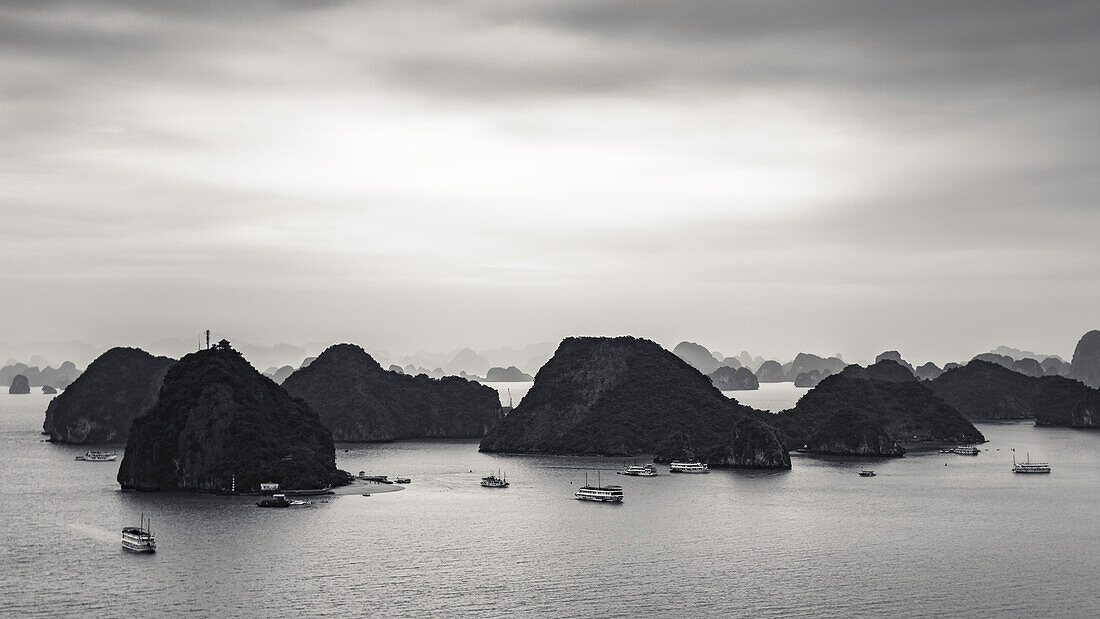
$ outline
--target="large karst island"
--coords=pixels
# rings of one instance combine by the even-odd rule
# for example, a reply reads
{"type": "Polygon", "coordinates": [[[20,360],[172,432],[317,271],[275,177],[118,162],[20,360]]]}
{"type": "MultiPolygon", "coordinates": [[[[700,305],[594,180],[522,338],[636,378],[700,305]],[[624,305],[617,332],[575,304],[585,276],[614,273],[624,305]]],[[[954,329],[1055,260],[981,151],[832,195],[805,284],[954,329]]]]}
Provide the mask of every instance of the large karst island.
{"type": "MultiPolygon", "coordinates": [[[[344,483],[347,474],[336,469],[333,443],[445,438],[479,438],[482,452],[624,456],[653,455],[656,460],[692,459],[717,467],[790,468],[792,453],[877,457],[902,455],[912,444],[972,444],[986,440],[971,421],[1033,419],[1037,426],[1100,427],[1100,391],[1082,381],[1093,380],[1100,357],[1100,331],[1082,337],[1071,364],[984,352],[966,364],[912,366],[895,351],[886,351],[869,366],[849,365],[834,373],[840,358],[801,354],[787,367],[747,355],[725,357],[685,342],[673,354],[652,341],[633,337],[571,337],[562,341],[517,407],[506,416],[497,390],[455,375],[438,378],[385,369],[358,345],[336,344],[286,377],[282,385],[259,373],[226,342],[175,360],[131,348],[112,348],[99,357],[47,406],[43,430],[54,443],[127,443],[117,480],[124,488],[144,490],[249,491],[266,481],[289,487],[315,487],[344,483]],[[778,379],[783,372],[814,383],[793,408],[775,414],[754,410],[719,390],[757,389],[760,381],[778,379]],[[760,363],[756,374],[740,363],[760,363]]],[[[515,367],[493,378],[520,377],[515,367]]]]}
{"type": "Polygon", "coordinates": [[[348,475],[336,468],[332,435],[305,402],[292,397],[278,385],[262,375],[224,341],[216,347],[185,355],[166,372],[158,400],[149,412],[133,421],[117,480],[123,489],[152,490],[226,491],[232,488],[245,491],[255,490],[264,482],[279,483],[281,488],[316,488],[346,483],[348,475]]]}
{"type": "Polygon", "coordinates": [[[480,450],[488,452],[606,455],[653,454],[658,461],[681,458],[700,459],[714,466],[761,468],[790,468],[790,457],[775,429],[758,419],[765,414],[742,406],[721,394],[706,376],[654,342],[631,337],[584,337],[563,339],[553,357],[536,373],[534,384],[517,408],[481,441],[480,450]]]}
{"type": "Polygon", "coordinates": [[[957,411],[916,378],[910,370],[894,361],[885,359],[866,368],[856,365],[849,366],[838,375],[827,377],[802,397],[794,408],[776,415],[775,422],[787,438],[791,448],[802,448],[813,453],[871,456],[896,456],[904,453],[903,443],[969,443],[984,442],[984,436],[957,411]]]}
{"type": "Polygon", "coordinates": [[[133,420],[149,411],[156,402],[164,376],[175,360],[165,357],[156,357],[138,348],[111,348],[94,360],[80,376],[50,403],[46,411],[42,432],[49,435],[51,441],[63,443],[108,443],[125,441],[133,420]]]}
{"type": "Polygon", "coordinates": [[[480,438],[499,423],[503,415],[498,391],[460,377],[431,378],[423,374],[412,376],[384,369],[360,347],[352,344],[338,344],[327,349],[310,364],[289,376],[281,385],[288,393],[305,401],[319,416],[322,423],[332,431],[335,441],[359,442],[425,438],[480,438]]]}

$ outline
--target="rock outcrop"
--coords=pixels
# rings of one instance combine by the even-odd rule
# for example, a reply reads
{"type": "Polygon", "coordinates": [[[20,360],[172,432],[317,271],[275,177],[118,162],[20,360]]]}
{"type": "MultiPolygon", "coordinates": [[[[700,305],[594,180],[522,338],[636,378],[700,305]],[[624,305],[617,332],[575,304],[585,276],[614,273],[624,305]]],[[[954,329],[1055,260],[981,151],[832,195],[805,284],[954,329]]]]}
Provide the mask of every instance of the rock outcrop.
{"type": "Polygon", "coordinates": [[[932,380],[939,377],[945,371],[941,369],[933,362],[928,362],[915,369],[914,373],[920,380],[932,380]]]}
{"type": "Polygon", "coordinates": [[[918,380],[910,370],[891,359],[884,359],[866,367],[859,366],[854,364],[846,367],[841,374],[850,378],[888,382],[899,382],[904,383],[913,382],[918,380]]]}
{"type": "Polygon", "coordinates": [[[881,361],[862,372],[850,371],[851,366],[839,375],[827,378],[800,399],[795,408],[780,413],[778,426],[785,434],[791,447],[803,447],[814,453],[871,456],[893,456],[904,454],[903,444],[923,442],[984,442],[984,438],[978,430],[953,408],[933,393],[925,384],[909,374],[909,380],[881,380],[877,377],[893,378],[898,371],[908,374],[908,370],[893,361],[881,361]]]}
{"type": "Polygon", "coordinates": [[[494,367],[489,369],[486,375],[486,382],[517,382],[532,381],[533,377],[514,366],[509,366],[508,368],[494,367]]]}
{"type": "Polygon", "coordinates": [[[263,376],[224,341],[216,347],[185,355],[167,371],[157,402],[147,414],[134,420],[117,477],[122,489],[157,490],[225,491],[235,486],[238,491],[255,491],[261,482],[276,482],[284,489],[313,488],[343,484],[348,475],[336,469],[332,436],[305,402],[293,398],[271,380],[263,376]]]}
{"type": "Polygon", "coordinates": [[[1044,375],[1044,370],[1037,360],[1029,358],[1013,361],[1011,369],[1016,372],[1033,377],[1040,377],[1044,375]]]}
{"type": "Polygon", "coordinates": [[[8,394],[30,394],[30,385],[27,376],[23,374],[18,374],[13,377],[9,387],[8,394]]]}
{"type": "Polygon", "coordinates": [[[464,348],[458,352],[449,364],[445,368],[448,374],[453,375],[460,375],[464,372],[471,375],[483,376],[488,370],[490,366],[489,362],[482,356],[469,348],[464,348]]]}
{"type": "Polygon", "coordinates": [[[423,374],[412,376],[386,371],[360,347],[350,344],[338,344],[327,349],[310,365],[295,372],[282,385],[287,392],[306,401],[337,441],[360,442],[424,438],[480,438],[498,423],[503,416],[498,393],[495,389],[457,377],[431,378],[423,374]]]}
{"type": "Polygon", "coordinates": [[[929,383],[929,387],[938,395],[967,418],[973,420],[1026,419],[1035,417],[1034,400],[1036,393],[1036,382],[1029,377],[1011,370],[998,363],[976,359],[964,366],[950,370],[929,383]]]}
{"type": "Polygon", "coordinates": [[[804,372],[797,375],[794,379],[794,387],[811,388],[816,386],[825,378],[833,374],[830,370],[826,369],[823,373],[816,370],[812,370],[808,372],[804,372]]]}
{"type": "Polygon", "coordinates": [[[754,390],[759,389],[759,382],[755,375],[749,370],[743,367],[737,367],[723,366],[708,375],[714,386],[723,391],[734,390],[754,390]]]}
{"type": "Polygon", "coordinates": [[[774,429],[759,419],[771,416],[742,406],[721,394],[709,379],[675,355],[651,341],[632,337],[600,338],[565,338],[551,359],[538,371],[532,388],[512,413],[481,441],[481,452],[616,455],[654,454],[655,459],[696,458],[716,467],[790,468],[790,458],[774,429]]]}
{"type": "Polygon", "coordinates": [[[1100,388],[1100,331],[1094,330],[1085,334],[1079,341],[1075,349],[1071,362],[1070,377],[1079,381],[1092,388],[1100,388]]]}
{"type": "Polygon", "coordinates": [[[1075,380],[1058,376],[1031,377],[992,363],[974,359],[966,366],[949,371],[928,385],[942,398],[970,419],[1023,419],[1034,418],[1037,425],[1091,428],[1100,424],[1100,391],[1075,380]]]}
{"type": "Polygon", "coordinates": [[[777,361],[769,360],[761,364],[755,373],[760,383],[776,383],[785,381],[785,373],[781,365],[777,361]]]}
{"type": "Polygon", "coordinates": [[[1077,428],[1100,428],[1100,390],[1088,386],[1078,381],[1062,377],[1051,376],[1035,380],[1037,386],[1034,403],[1036,426],[1059,426],[1077,428]]]}
{"type": "Polygon", "coordinates": [[[1067,363],[1056,357],[1049,357],[1040,362],[1045,376],[1069,376],[1071,371],[1071,364],[1067,363]]]}
{"type": "Polygon", "coordinates": [[[903,359],[899,351],[893,350],[886,351],[876,356],[875,363],[878,363],[885,360],[893,361],[907,369],[910,373],[914,373],[915,371],[912,365],[903,359]]]}
{"type": "Polygon", "coordinates": [[[703,374],[710,374],[720,367],[720,363],[706,347],[696,343],[683,341],[676,345],[672,352],[678,357],[703,374]]]}
{"type": "Polygon", "coordinates": [[[54,387],[50,385],[44,385],[42,388],[42,394],[56,394],[58,390],[54,387]]]}
{"type": "Polygon", "coordinates": [[[841,359],[837,357],[824,358],[810,353],[798,353],[786,373],[786,380],[796,380],[800,374],[807,374],[808,379],[810,373],[817,371],[818,381],[822,377],[838,373],[848,365],[841,359]]]}
{"type": "Polygon", "coordinates": [[[996,364],[1006,368],[1007,369],[1011,369],[1015,361],[1012,357],[991,352],[989,353],[983,353],[975,356],[972,360],[977,360],[996,364]]]}
{"type": "Polygon", "coordinates": [[[295,371],[293,367],[289,365],[285,365],[278,368],[271,368],[263,374],[278,384],[282,384],[285,380],[288,377],[295,371]]]}
{"type": "Polygon", "coordinates": [[[137,348],[113,348],[102,354],[62,393],[51,401],[46,411],[43,433],[48,434],[52,442],[83,444],[121,442],[127,438],[132,421],[150,410],[155,403],[165,374],[174,361],[166,357],[157,357],[137,348]]]}

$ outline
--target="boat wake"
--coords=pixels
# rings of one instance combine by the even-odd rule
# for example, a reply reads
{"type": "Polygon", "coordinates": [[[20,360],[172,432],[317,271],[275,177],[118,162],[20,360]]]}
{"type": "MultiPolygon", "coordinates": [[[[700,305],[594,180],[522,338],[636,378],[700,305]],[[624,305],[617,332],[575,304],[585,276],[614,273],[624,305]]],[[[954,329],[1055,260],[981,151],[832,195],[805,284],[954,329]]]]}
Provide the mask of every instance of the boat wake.
{"type": "Polygon", "coordinates": [[[65,527],[83,536],[100,541],[112,542],[116,542],[118,537],[117,532],[88,524],[80,523],[68,523],[65,527]]]}

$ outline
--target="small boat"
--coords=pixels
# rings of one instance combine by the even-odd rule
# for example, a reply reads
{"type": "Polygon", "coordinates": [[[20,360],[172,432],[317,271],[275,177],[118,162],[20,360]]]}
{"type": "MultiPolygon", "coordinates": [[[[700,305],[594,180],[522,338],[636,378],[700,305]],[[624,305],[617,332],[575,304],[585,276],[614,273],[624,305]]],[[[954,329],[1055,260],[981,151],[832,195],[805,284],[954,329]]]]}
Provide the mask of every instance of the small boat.
{"type": "Polygon", "coordinates": [[[509,484],[504,475],[497,476],[499,475],[499,470],[497,475],[490,474],[490,475],[481,479],[481,487],[498,488],[508,487],[509,484]]]}
{"type": "Polygon", "coordinates": [[[77,461],[100,462],[108,462],[117,460],[117,454],[113,452],[93,451],[88,451],[83,455],[73,458],[77,461]]]}
{"type": "Polygon", "coordinates": [[[603,486],[599,483],[599,478],[596,486],[589,486],[586,473],[586,482],[584,486],[575,492],[575,496],[578,500],[619,503],[623,501],[624,495],[622,487],[617,485],[603,486]]]}
{"type": "Polygon", "coordinates": [[[139,527],[127,527],[122,530],[121,544],[125,550],[140,553],[151,553],[156,551],[156,542],[155,537],[151,532],[150,523],[144,520],[143,513],[142,515],[139,527]]]}
{"type": "Polygon", "coordinates": [[[652,464],[647,464],[645,465],[632,465],[626,467],[622,470],[616,473],[622,475],[649,477],[657,476],[656,467],[652,464]]]}
{"type": "Polygon", "coordinates": [[[1028,453],[1026,462],[1017,462],[1014,454],[1013,457],[1013,473],[1051,473],[1051,468],[1049,464],[1045,462],[1031,462],[1029,453],[1028,453]]]}
{"type": "Polygon", "coordinates": [[[958,446],[951,450],[954,454],[961,455],[975,456],[979,454],[980,450],[974,446],[958,446]]]}
{"type": "Polygon", "coordinates": [[[670,473],[710,473],[708,465],[697,461],[695,462],[684,462],[674,461],[670,463],[670,473]]]}
{"type": "Polygon", "coordinates": [[[276,507],[280,508],[285,507],[289,507],[291,503],[284,494],[275,494],[271,497],[262,499],[256,503],[258,507],[276,507]]]}
{"type": "Polygon", "coordinates": [[[369,493],[362,493],[362,496],[367,497],[371,496],[371,494],[369,493]]]}
{"type": "Polygon", "coordinates": [[[411,478],[403,477],[396,477],[393,481],[393,483],[398,484],[407,484],[411,483],[411,478]]]}
{"type": "Polygon", "coordinates": [[[872,470],[862,469],[858,472],[861,477],[873,477],[877,474],[872,470]]]}

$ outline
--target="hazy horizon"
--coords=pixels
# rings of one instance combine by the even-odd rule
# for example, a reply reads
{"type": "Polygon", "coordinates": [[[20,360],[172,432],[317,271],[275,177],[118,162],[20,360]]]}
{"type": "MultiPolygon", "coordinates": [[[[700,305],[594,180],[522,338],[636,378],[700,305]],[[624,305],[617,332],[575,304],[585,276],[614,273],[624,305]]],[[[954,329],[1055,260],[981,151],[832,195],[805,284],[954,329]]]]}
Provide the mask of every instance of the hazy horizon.
{"type": "Polygon", "coordinates": [[[213,329],[252,343],[350,342],[396,354],[556,342],[569,335],[637,335],[671,348],[682,339],[734,356],[742,350],[786,361],[801,351],[856,361],[895,348],[911,361],[962,361],[1000,345],[1069,358],[1081,334],[1098,327],[1100,129],[1100,5],[1083,2],[780,3],[652,2],[413,3],[92,2],[0,2],[0,213],[0,288],[0,343],[84,341],[95,347],[144,344],[213,329]]]}

